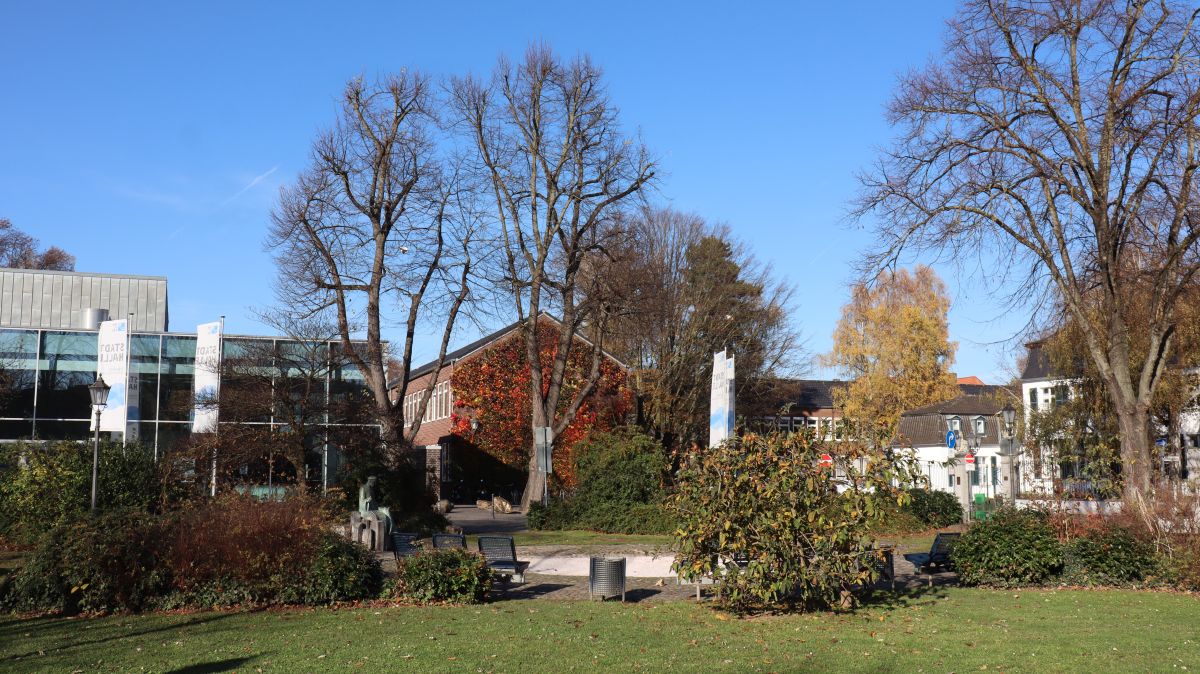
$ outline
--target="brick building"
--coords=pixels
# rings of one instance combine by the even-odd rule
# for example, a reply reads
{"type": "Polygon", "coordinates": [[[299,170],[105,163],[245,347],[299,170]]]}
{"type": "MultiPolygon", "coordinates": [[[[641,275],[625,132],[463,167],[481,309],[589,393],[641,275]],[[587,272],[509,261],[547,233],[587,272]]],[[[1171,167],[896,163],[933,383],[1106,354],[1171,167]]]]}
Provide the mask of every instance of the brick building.
{"type": "MultiPolygon", "coordinates": [[[[413,443],[418,452],[423,452],[431,483],[440,496],[461,502],[469,502],[493,493],[518,501],[513,491],[523,488],[526,476],[524,470],[518,470],[489,455],[454,432],[455,416],[473,416],[471,410],[460,407],[456,410],[452,381],[456,371],[491,348],[509,339],[520,339],[525,321],[517,321],[447,354],[439,371],[436,360],[411,369],[403,407],[407,430],[414,422],[421,398],[432,381],[436,380],[431,396],[413,443]]],[[[543,313],[538,319],[557,330],[562,322],[543,313]]],[[[604,353],[610,362],[627,371],[628,367],[610,354],[604,353]]],[[[577,335],[577,342],[590,350],[592,342],[577,335]]],[[[390,382],[393,399],[399,394],[398,382],[390,382]]]]}

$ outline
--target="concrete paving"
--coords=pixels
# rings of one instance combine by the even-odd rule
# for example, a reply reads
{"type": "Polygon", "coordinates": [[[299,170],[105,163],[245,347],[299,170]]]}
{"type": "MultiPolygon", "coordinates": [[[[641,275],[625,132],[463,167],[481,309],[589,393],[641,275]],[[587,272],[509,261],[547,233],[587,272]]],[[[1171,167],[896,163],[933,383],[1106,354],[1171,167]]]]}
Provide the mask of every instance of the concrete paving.
{"type": "Polygon", "coordinates": [[[453,525],[462,528],[464,534],[470,535],[481,534],[491,534],[510,535],[514,533],[528,531],[528,526],[524,514],[517,512],[506,514],[480,509],[474,506],[458,505],[446,515],[453,525]]]}
{"type": "MultiPolygon", "coordinates": [[[[527,573],[547,575],[588,577],[590,570],[590,555],[582,556],[564,556],[554,555],[542,556],[524,555],[518,554],[531,562],[527,573]]],[[[615,557],[622,556],[626,561],[626,576],[640,578],[672,578],[676,575],[670,570],[675,556],[668,554],[662,555],[602,555],[615,557]]]]}

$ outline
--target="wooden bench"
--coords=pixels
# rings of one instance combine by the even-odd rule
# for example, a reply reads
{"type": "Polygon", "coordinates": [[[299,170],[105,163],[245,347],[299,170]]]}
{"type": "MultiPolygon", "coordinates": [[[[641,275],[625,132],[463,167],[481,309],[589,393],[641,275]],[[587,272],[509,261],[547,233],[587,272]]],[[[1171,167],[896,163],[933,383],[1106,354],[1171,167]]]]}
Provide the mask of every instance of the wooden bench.
{"type": "Polygon", "coordinates": [[[478,551],[483,555],[488,566],[494,571],[510,575],[514,581],[520,583],[524,583],[524,573],[530,562],[517,561],[515,551],[515,544],[512,537],[496,536],[478,536],[478,551]]]}

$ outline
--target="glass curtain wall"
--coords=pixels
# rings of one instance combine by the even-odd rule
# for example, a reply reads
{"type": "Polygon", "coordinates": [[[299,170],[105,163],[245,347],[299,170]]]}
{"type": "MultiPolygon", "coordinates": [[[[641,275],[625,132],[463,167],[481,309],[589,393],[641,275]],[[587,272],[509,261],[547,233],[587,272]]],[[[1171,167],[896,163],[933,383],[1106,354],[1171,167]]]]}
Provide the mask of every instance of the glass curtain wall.
{"type": "MultiPolygon", "coordinates": [[[[94,382],[97,362],[97,333],[93,331],[22,330],[4,328],[0,330],[0,441],[25,440],[88,439],[92,411],[87,387],[94,382]]],[[[230,359],[252,357],[263,370],[295,378],[304,367],[320,367],[323,383],[315,388],[312,395],[331,402],[322,424],[322,432],[312,439],[314,451],[321,453],[322,469],[331,481],[338,462],[336,446],[347,437],[378,436],[378,426],[371,421],[364,378],[352,365],[331,361],[341,349],[337,342],[310,344],[276,338],[230,337],[223,340],[223,357],[230,359]]],[[[196,336],[183,334],[133,333],[130,338],[131,377],[138,390],[131,400],[129,437],[153,446],[159,456],[190,434],[194,406],[193,383],[196,336]]],[[[253,421],[283,427],[289,422],[288,409],[253,421]]]]}

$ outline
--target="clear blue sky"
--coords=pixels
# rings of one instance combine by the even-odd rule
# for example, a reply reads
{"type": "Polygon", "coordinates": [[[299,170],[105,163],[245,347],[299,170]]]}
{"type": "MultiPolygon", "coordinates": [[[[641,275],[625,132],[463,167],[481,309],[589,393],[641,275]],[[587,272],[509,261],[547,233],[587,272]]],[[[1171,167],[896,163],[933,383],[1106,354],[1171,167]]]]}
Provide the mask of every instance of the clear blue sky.
{"type": "MultiPolygon", "coordinates": [[[[799,288],[795,317],[816,352],[827,350],[855,259],[870,237],[843,222],[858,171],[892,135],[883,114],[897,75],[936,56],[953,1],[826,3],[473,3],[45,2],[0,4],[0,218],[78,256],[78,270],[168,276],[172,328],[182,332],[225,313],[230,332],[262,332],[249,308],[270,304],[273,264],[261,246],[276,193],[304,167],[313,135],[333,120],[335,98],[350,77],[414,68],[436,75],[490,72],[498,53],[519,55],[531,40],[544,40],[562,54],[589,53],[601,64],[625,125],[639,129],[664,166],[661,201],[729,225],[762,259],[799,288]]],[[[1012,335],[1025,317],[997,318],[996,304],[981,291],[944,270],[953,295],[951,337],[960,343],[957,370],[993,382],[1005,379],[1013,357],[1008,348],[986,344],[1012,335]]]]}

